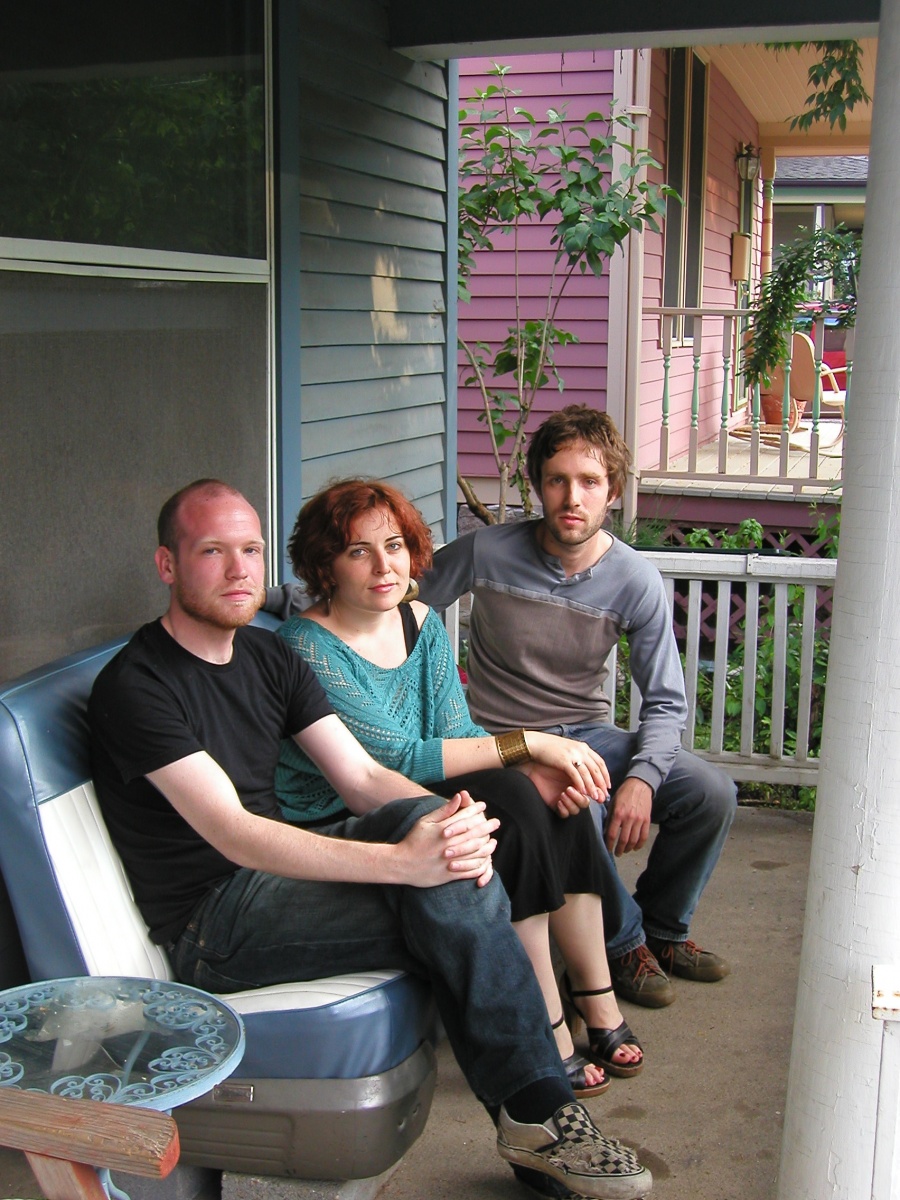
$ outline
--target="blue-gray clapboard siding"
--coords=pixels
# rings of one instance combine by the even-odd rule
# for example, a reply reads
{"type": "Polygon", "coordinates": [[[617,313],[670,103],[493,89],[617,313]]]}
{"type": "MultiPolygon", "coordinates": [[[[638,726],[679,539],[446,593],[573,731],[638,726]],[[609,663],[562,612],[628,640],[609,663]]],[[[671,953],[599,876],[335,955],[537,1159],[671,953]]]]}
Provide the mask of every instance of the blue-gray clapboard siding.
{"type": "Polygon", "coordinates": [[[446,338],[446,207],[447,77],[442,65],[411,61],[387,49],[387,25],[383,4],[370,0],[330,6],[305,0],[297,60],[300,111],[299,166],[302,495],[307,496],[336,476],[360,473],[390,478],[417,502],[439,538],[446,536],[447,455],[446,338]]]}

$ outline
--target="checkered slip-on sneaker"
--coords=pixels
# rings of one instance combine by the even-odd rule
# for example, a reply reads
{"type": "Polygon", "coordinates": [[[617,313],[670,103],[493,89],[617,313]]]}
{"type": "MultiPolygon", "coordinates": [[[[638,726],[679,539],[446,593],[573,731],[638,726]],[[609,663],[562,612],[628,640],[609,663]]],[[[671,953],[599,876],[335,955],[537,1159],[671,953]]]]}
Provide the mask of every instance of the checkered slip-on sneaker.
{"type": "Polygon", "coordinates": [[[512,1170],[517,1180],[534,1194],[552,1200],[582,1200],[576,1194],[563,1184],[549,1176],[515,1164],[511,1164],[512,1170]]]}
{"type": "Polygon", "coordinates": [[[634,1153],[617,1140],[605,1138],[593,1123],[583,1104],[569,1103],[559,1108],[545,1124],[525,1124],[514,1122],[502,1107],[497,1128],[497,1144],[500,1155],[512,1163],[535,1170],[556,1179],[577,1195],[595,1200],[637,1200],[650,1192],[653,1177],[638,1161],[634,1153]]]}

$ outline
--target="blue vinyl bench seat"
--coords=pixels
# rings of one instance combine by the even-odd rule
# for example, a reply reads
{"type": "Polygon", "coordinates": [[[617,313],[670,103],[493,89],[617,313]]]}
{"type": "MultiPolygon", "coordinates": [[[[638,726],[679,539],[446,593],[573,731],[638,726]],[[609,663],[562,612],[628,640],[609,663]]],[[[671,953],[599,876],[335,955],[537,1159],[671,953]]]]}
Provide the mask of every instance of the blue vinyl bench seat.
{"type": "MultiPolygon", "coordinates": [[[[379,1174],[397,1161],[425,1127],[435,1080],[433,1045],[436,1024],[433,1000],[426,984],[404,973],[385,970],[230,993],[226,999],[242,1015],[246,1028],[246,1055],[235,1074],[208,1095],[176,1111],[184,1162],[242,1172],[324,1179],[355,1179],[379,1174]]],[[[120,640],[56,661],[0,688],[0,866],[16,919],[32,980],[91,974],[173,978],[164,950],[151,942],[102,818],[90,777],[85,708],[95,675],[125,642],[120,640]]]]}

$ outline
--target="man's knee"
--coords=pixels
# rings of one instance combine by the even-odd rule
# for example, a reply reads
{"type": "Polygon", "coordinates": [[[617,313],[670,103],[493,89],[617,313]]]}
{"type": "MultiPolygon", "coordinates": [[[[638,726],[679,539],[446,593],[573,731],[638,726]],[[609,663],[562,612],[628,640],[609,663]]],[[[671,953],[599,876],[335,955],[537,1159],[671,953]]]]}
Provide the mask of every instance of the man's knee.
{"type": "Polygon", "coordinates": [[[474,879],[456,879],[449,875],[446,884],[427,888],[404,887],[398,899],[413,925],[418,925],[420,920],[422,930],[446,929],[444,936],[450,939],[474,940],[481,944],[503,944],[511,932],[511,904],[499,875],[495,872],[487,884],[481,885],[474,879]]]}
{"type": "MultiPolygon", "coordinates": [[[[737,788],[734,780],[717,767],[712,767],[712,777],[705,791],[704,806],[706,817],[706,828],[716,832],[710,834],[717,840],[726,836],[732,824],[737,807],[737,788]]],[[[706,764],[709,768],[712,764],[706,764]]]]}
{"type": "Polygon", "coordinates": [[[705,768],[704,777],[705,781],[704,793],[708,807],[719,812],[730,821],[734,814],[737,804],[737,787],[735,781],[721,769],[713,764],[702,762],[705,768]]]}
{"type": "Polygon", "coordinates": [[[737,789],[735,783],[721,768],[683,749],[678,752],[673,767],[654,799],[653,821],[663,824],[668,817],[687,816],[690,812],[701,818],[712,828],[729,827],[737,807],[737,789]]]}
{"type": "Polygon", "coordinates": [[[396,843],[402,840],[419,820],[443,806],[447,801],[433,795],[398,799],[369,812],[361,817],[348,819],[341,835],[352,840],[396,843]]]}

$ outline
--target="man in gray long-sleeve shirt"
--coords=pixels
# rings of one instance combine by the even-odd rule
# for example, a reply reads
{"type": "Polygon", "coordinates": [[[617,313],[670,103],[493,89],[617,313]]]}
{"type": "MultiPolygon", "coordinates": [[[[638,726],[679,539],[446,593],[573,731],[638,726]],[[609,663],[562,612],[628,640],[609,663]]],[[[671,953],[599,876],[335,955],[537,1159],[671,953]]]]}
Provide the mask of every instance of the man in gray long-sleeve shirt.
{"type": "Polygon", "coordinates": [[[680,748],[686,713],[683,677],[661,576],[643,557],[602,529],[609,503],[621,495],[631,455],[607,414],[574,404],[547,419],[531,439],[527,460],[529,478],[544,507],[541,520],[480,529],[442,548],[421,586],[421,599],[441,610],[469,590],[473,593],[468,662],[470,708],[475,719],[493,732],[523,725],[563,733],[588,742],[606,759],[614,786],[608,806],[594,805],[595,816],[611,856],[642,847],[653,821],[660,828],[633,898],[622,885],[610,856],[605,915],[608,951],[616,992],[632,1001],[657,1008],[676,998],[666,973],[704,982],[719,980],[730,971],[727,962],[688,939],[690,919],[719,856],[735,811],[735,785],[722,771],[680,748]],[[623,633],[628,640],[632,673],[642,695],[639,727],[633,735],[610,725],[605,661],[623,633]]]}

